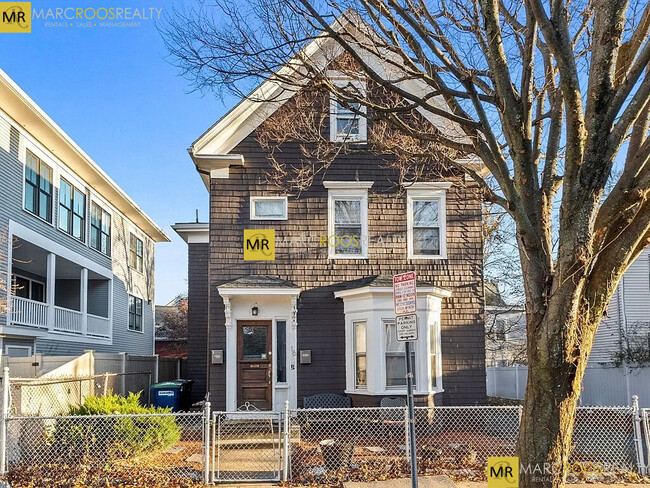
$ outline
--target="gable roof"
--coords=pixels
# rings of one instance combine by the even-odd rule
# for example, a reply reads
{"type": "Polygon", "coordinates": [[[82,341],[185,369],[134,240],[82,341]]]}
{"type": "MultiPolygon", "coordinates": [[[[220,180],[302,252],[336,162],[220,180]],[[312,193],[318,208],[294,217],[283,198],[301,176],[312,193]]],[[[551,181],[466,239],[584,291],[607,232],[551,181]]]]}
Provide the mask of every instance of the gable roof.
{"type": "Polygon", "coordinates": [[[92,187],[155,242],[170,242],[169,238],[164,232],[129,196],[126,192],[117,185],[100,166],[77,145],[72,138],[61,129],[4,71],[0,68],[0,109],[27,131],[88,184],[92,187]]]}
{"type": "MultiPolygon", "coordinates": [[[[229,154],[238,144],[279,108],[293,97],[309,80],[307,76],[300,77],[302,62],[299,58],[308,59],[311,64],[324,68],[334,59],[343,53],[343,49],[334,39],[321,35],[306,45],[299,55],[288,61],[277,73],[277,77],[272,76],[263,82],[194,141],[188,150],[208,190],[211,171],[227,169],[231,165],[244,165],[243,155],[229,154]],[[295,80],[291,85],[278,81],[292,76],[295,80]]],[[[446,136],[461,141],[467,141],[467,137],[456,123],[418,107],[419,112],[446,136]]],[[[395,69],[366,50],[360,49],[359,54],[380,76],[389,79],[401,76],[395,69]]],[[[363,20],[354,12],[348,11],[337,18],[331,26],[334,30],[357,29],[350,20],[363,24],[363,20]]],[[[429,90],[425,82],[419,79],[407,79],[396,83],[403,89],[412,93],[426,94],[429,90]]],[[[438,95],[431,98],[430,102],[438,108],[446,110],[447,106],[442,97],[438,95]]]]}

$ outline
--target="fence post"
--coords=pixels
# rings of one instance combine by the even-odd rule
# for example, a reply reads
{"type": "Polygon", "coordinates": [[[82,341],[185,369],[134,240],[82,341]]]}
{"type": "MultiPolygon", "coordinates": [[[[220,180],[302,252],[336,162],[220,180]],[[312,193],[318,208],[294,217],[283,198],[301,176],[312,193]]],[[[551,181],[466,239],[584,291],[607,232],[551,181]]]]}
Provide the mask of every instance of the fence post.
{"type": "Polygon", "coordinates": [[[514,369],[515,367],[515,396],[518,401],[520,399],[519,390],[519,368],[518,364],[515,364],[514,369]]]}
{"type": "Polygon", "coordinates": [[[283,462],[282,481],[288,481],[288,476],[290,465],[290,416],[289,401],[285,401],[284,408],[283,428],[284,434],[284,445],[283,462]]]}
{"type": "Polygon", "coordinates": [[[203,436],[203,440],[204,444],[203,448],[204,454],[204,484],[211,484],[210,455],[210,402],[205,402],[203,412],[204,431],[203,436]]]}
{"type": "Polygon", "coordinates": [[[9,410],[9,389],[10,385],[9,368],[5,366],[3,370],[2,387],[2,404],[0,412],[0,474],[4,475],[6,473],[7,455],[7,418],[9,410]]]}
{"type": "Polygon", "coordinates": [[[159,355],[157,354],[155,354],[155,366],[154,377],[153,379],[154,383],[158,383],[159,381],[159,355]]]}
{"type": "Polygon", "coordinates": [[[121,390],[122,396],[126,396],[126,381],[127,359],[127,353],[125,352],[120,352],[122,362],[121,367],[121,390]]]}
{"type": "Polygon", "coordinates": [[[647,471],[644,458],[644,450],[641,427],[641,419],[638,399],[638,395],[632,395],[632,402],[634,425],[635,448],[636,448],[637,463],[638,469],[641,475],[645,475],[647,471]]]}

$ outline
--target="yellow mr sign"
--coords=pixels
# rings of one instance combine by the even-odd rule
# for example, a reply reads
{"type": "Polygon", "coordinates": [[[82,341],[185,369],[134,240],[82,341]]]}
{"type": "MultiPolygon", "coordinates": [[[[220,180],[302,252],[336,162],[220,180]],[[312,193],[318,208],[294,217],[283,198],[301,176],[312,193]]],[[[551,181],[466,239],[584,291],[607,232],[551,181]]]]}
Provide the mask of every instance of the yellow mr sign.
{"type": "Polygon", "coordinates": [[[275,229],[244,229],[244,260],[258,261],[275,259],[275,229]]]}

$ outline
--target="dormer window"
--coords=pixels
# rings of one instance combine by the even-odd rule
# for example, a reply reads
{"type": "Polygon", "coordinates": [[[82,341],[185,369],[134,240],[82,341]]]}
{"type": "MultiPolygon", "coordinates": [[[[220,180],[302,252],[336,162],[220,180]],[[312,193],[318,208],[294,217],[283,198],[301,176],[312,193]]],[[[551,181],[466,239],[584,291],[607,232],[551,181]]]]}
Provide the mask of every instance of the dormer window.
{"type": "MultiPolygon", "coordinates": [[[[346,100],[337,98],[336,94],[332,93],[330,103],[330,139],[334,142],[365,142],[367,139],[367,130],[366,107],[357,102],[350,100],[346,100]]],[[[362,82],[355,80],[342,78],[334,80],[334,84],[342,90],[345,94],[362,96],[365,92],[365,86],[362,82]]]]}

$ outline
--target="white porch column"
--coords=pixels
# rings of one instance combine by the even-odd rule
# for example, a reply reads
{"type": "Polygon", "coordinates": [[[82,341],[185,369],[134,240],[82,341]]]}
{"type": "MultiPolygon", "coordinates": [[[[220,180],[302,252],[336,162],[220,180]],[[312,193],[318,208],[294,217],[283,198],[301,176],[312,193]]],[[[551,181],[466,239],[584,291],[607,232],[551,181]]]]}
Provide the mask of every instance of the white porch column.
{"type": "Polygon", "coordinates": [[[80,279],[80,309],[82,316],[82,334],[87,336],[88,324],[87,308],[88,296],[88,268],[81,268],[80,279]]]}
{"type": "Polygon", "coordinates": [[[55,303],[55,291],[56,269],[56,255],[53,253],[49,253],[47,257],[46,302],[48,307],[47,316],[47,327],[49,331],[54,330],[55,322],[55,311],[54,307],[55,303]]]}

